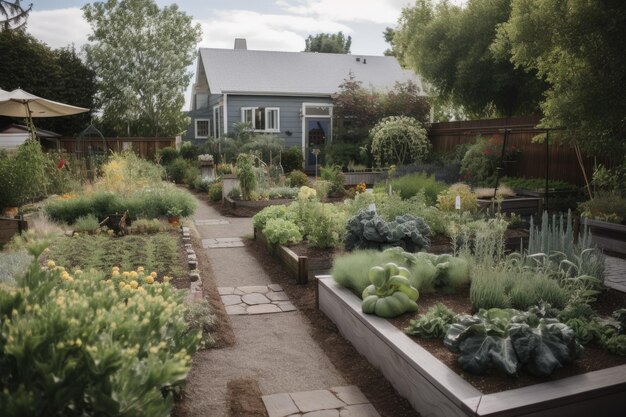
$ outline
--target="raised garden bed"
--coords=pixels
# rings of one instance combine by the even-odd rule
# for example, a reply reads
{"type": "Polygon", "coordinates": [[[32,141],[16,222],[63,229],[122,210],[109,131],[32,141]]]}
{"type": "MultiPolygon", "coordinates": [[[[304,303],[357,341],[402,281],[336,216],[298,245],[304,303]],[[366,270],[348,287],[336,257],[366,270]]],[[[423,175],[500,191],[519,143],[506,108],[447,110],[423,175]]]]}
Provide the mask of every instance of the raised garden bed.
{"type": "Polygon", "coordinates": [[[265,245],[269,252],[276,256],[285,266],[293,278],[300,284],[306,284],[311,279],[317,275],[328,273],[332,267],[333,260],[332,256],[305,256],[299,255],[287,246],[270,243],[260,229],[254,228],[254,238],[265,245]]]}
{"type": "Polygon", "coordinates": [[[582,223],[588,227],[591,233],[592,240],[599,248],[608,253],[622,257],[626,257],[626,225],[585,218],[583,218],[582,223]]]}
{"type": "Polygon", "coordinates": [[[331,276],[318,276],[319,308],[335,323],[344,337],[375,366],[379,368],[400,394],[406,398],[419,413],[425,416],[558,416],[621,415],[623,399],[626,394],[626,365],[619,366],[520,388],[485,395],[385,319],[362,313],[360,299],[344,288],[335,283],[331,276]]]}
{"type": "MultiPolygon", "coordinates": [[[[507,214],[516,214],[525,219],[527,219],[532,216],[536,218],[541,216],[542,210],[542,198],[534,197],[523,197],[521,198],[509,198],[502,201],[500,205],[500,212],[507,214]]],[[[492,199],[478,199],[477,201],[481,208],[488,208],[492,203],[492,199]]]]}
{"type": "Polygon", "coordinates": [[[384,177],[385,173],[381,172],[344,172],[343,174],[345,179],[344,184],[349,187],[351,186],[355,186],[359,184],[364,183],[369,186],[371,186],[376,183],[384,177]]]}

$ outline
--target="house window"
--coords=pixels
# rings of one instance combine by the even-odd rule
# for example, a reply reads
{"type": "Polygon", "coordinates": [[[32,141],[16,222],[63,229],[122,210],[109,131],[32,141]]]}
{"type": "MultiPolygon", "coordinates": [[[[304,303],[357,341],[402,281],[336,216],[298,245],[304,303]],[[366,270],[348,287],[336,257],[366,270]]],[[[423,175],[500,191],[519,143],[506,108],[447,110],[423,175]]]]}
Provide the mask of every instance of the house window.
{"type": "Polygon", "coordinates": [[[214,126],[214,135],[212,135],[216,138],[220,138],[221,136],[222,127],[223,113],[223,106],[221,105],[216,105],[218,106],[214,106],[213,110],[214,126]]]}
{"type": "Polygon", "coordinates": [[[209,137],[210,127],[210,120],[208,119],[196,119],[195,122],[195,138],[207,138],[209,137]]]}
{"type": "Polygon", "coordinates": [[[243,107],[241,110],[241,122],[250,124],[255,131],[276,132],[280,131],[279,113],[280,114],[279,108],[251,107],[243,107]]]}

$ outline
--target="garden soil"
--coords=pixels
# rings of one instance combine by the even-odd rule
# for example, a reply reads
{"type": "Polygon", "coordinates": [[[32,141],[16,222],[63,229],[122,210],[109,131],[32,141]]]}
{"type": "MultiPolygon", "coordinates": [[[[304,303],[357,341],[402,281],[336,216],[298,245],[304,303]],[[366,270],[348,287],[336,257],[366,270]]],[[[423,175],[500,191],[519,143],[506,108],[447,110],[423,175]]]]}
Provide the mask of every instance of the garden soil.
{"type": "Polygon", "coordinates": [[[252,236],[251,218],[225,217],[202,201],[194,219],[226,219],[230,224],[222,225],[196,226],[190,224],[199,261],[205,297],[210,300],[221,326],[215,333],[218,343],[216,347],[196,353],[182,400],[177,403],[174,415],[195,417],[266,416],[264,408],[259,406],[261,395],[324,389],[344,385],[358,385],[383,417],[417,416],[405,400],[400,398],[382,376],[345,341],[331,322],[315,308],[313,283],[300,288],[291,282],[285,269],[253,242],[247,241],[245,247],[203,250],[200,239],[252,236]],[[225,316],[215,287],[225,286],[267,285],[273,283],[279,283],[299,310],[295,312],[246,316],[225,316]]]}

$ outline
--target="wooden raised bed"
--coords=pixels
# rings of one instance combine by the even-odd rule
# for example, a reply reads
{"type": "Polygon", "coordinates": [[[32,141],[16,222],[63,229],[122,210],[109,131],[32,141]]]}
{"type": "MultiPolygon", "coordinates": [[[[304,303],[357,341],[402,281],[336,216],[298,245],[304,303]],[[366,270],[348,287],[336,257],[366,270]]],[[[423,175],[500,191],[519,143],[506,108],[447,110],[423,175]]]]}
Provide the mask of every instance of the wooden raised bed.
{"type": "Polygon", "coordinates": [[[283,264],[298,284],[306,284],[311,277],[311,279],[317,275],[328,272],[332,266],[332,259],[322,259],[310,258],[306,256],[299,256],[288,247],[283,245],[273,244],[269,242],[264,234],[258,229],[254,227],[254,238],[262,243],[267,247],[269,252],[276,256],[283,264]]]}
{"type": "Polygon", "coordinates": [[[370,186],[377,182],[384,177],[384,172],[344,172],[344,182],[345,186],[354,186],[363,183],[370,186]]]}
{"type": "Polygon", "coordinates": [[[22,232],[28,229],[28,223],[24,220],[22,216],[14,218],[6,217],[0,217],[0,247],[2,247],[5,243],[9,242],[14,235],[22,232]]]}
{"type": "Polygon", "coordinates": [[[626,257],[626,225],[585,218],[581,219],[585,226],[589,227],[591,234],[592,240],[599,248],[608,253],[617,255],[621,257],[626,257]]]}
{"type": "Polygon", "coordinates": [[[336,284],[331,276],[318,276],[318,296],[319,308],[336,324],[343,336],[351,342],[356,349],[378,368],[400,394],[405,397],[422,416],[461,417],[473,416],[506,417],[510,416],[539,417],[558,416],[585,417],[615,416],[623,414],[623,401],[626,396],[626,365],[611,368],[497,393],[484,395],[385,319],[362,313],[360,299],[348,290],[336,284]]]}
{"type": "MultiPolygon", "coordinates": [[[[542,211],[542,198],[534,197],[526,197],[522,198],[513,198],[505,199],[501,202],[500,209],[502,213],[510,214],[514,213],[523,218],[528,218],[532,216],[535,218],[540,218],[542,211]]],[[[492,205],[492,200],[482,199],[478,199],[478,204],[482,207],[487,207],[492,205]]]]}

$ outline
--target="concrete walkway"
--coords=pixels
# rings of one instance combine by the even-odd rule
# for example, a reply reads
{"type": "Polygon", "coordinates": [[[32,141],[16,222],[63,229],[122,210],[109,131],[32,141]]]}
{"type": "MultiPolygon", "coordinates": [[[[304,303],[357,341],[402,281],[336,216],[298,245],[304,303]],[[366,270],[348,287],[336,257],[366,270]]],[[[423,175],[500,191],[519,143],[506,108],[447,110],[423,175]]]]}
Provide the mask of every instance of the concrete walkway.
{"type": "Polygon", "coordinates": [[[619,258],[610,256],[605,256],[605,285],[616,290],[626,293],[626,259],[619,258]]]}
{"type": "MultiPolygon", "coordinates": [[[[307,325],[298,311],[282,311],[269,314],[230,315],[236,342],[233,347],[207,350],[196,354],[186,389],[186,395],[190,399],[185,406],[188,416],[217,417],[228,417],[228,406],[226,396],[228,381],[239,378],[256,378],[263,396],[275,394],[320,390],[348,385],[307,331],[307,325]]],[[[199,207],[189,228],[195,229],[201,238],[213,270],[217,286],[223,288],[262,286],[268,288],[272,283],[256,260],[240,245],[236,245],[237,239],[253,235],[251,218],[227,218],[200,200],[199,207]],[[234,245],[219,245],[230,242],[234,245]]]]}

